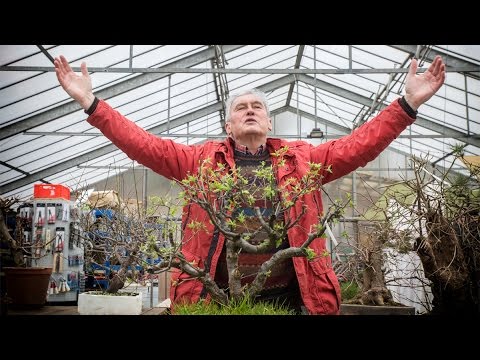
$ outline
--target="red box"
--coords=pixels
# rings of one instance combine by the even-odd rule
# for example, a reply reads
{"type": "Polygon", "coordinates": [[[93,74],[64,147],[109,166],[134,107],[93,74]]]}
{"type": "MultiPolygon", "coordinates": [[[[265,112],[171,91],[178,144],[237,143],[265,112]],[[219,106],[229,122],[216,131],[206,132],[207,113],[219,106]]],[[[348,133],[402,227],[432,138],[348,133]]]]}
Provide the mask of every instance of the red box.
{"type": "Polygon", "coordinates": [[[34,198],[60,198],[70,200],[70,189],[64,185],[58,184],[34,184],[34,198]]]}

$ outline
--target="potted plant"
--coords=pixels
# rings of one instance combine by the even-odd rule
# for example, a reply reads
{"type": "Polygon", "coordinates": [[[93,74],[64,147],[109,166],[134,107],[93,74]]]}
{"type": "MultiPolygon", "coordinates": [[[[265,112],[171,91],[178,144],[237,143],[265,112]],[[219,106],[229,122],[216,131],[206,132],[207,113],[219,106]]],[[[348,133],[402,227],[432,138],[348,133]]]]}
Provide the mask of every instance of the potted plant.
{"type": "Polygon", "coordinates": [[[360,270],[348,277],[350,281],[361,285],[357,295],[347,301],[343,309],[351,313],[362,311],[376,311],[379,306],[396,312],[413,310],[421,314],[445,314],[478,315],[479,303],[478,268],[479,258],[478,224],[480,209],[479,167],[469,162],[463,151],[463,146],[453,147],[451,154],[465,163],[470,171],[469,175],[453,174],[450,168],[442,172],[433,166],[428,155],[419,158],[415,157],[411,158],[412,177],[388,187],[382,195],[364,215],[364,220],[360,222],[361,239],[356,256],[352,258],[351,267],[360,270]],[[403,310],[394,299],[395,298],[410,306],[403,305],[403,310]]]}
{"type": "Polygon", "coordinates": [[[31,255],[31,245],[24,242],[23,234],[23,230],[28,220],[20,216],[17,212],[12,209],[20,200],[13,198],[7,199],[0,199],[0,231],[1,247],[2,251],[1,256],[1,273],[5,275],[1,277],[1,286],[2,292],[1,297],[2,309],[2,313],[6,311],[8,305],[23,307],[41,306],[45,304],[50,277],[52,271],[52,267],[36,267],[28,266],[28,260],[31,255]],[[6,220],[12,220],[13,224],[6,220]]]}
{"type": "MultiPolygon", "coordinates": [[[[199,279],[205,286],[213,302],[227,307],[233,304],[242,304],[256,297],[263,289],[273,269],[285,259],[296,257],[305,257],[313,262],[331,255],[326,251],[318,255],[310,246],[315,240],[324,236],[327,223],[337,221],[350,201],[333,201],[331,206],[305,236],[297,239],[298,246],[279,247],[285,243],[288,230],[297,227],[300,220],[308,210],[303,201],[303,197],[319,189],[323,189],[322,180],[322,172],[331,171],[329,167],[320,164],[310,163],[308,172],[301,178],[291,177],[284,184],[278,185],[274,176],[276,172],[273,166],[285,166],[284,156],[289,150],[285,147],[271,155],[279,159],[272,165],[267,166],[263,164],[254,171],[254,179],[243,176],[240,168],[233,168],[228,171],[222,164],[206,159],[199,164],[198,172],[189,176],[180,182],[184,204],[195,203],[205,210],[213,227],[223,234],[225,239],[226,264],[228,271],[228,292],[216,282],[200,264],[195,261],[189,261],[180,253],[179,248],[172,247],[173,251],[165,254],[171,266],[181,269],[183,279],[174,279],[174,287],[176,281],[186,281],[190,278],[199,279]],[[281,248],[263,263],[249,284],[242,283],[243,273],[239,269],[239,252],[258,253],[266,252],[273,247],[281,248]],[[271,202],[272,212],[266,217],[257,205],[258,200],[271,202]],[[267,239],[259,243],[250,242],[260,231],[268,233],[267,239]],[[284,221],[282,214],[293,211],[297,216],[292,220],[284,221]],[[253,208],[253,213],[246,214],[244,208],[253,208]],[[247,223],[247,217],[255,220],[247,223]]],[[[193,237],[196,232],[207,231],[205,223],[191,221],[185,225],[192,230],[193,237]]]]}
{"type": "Polygon", "coordinates": [[[479,226],[480,210],[480,185],[479,178],[480,168],[474,161],[478,156],[465,156],[464,145],[452,146],[451,155],[455,157],[450,168],[442,172],[433,165],[428,155],[418,158],[411,158],[414,175],[413,179],[405,180],[403,184],[415,201],[403,201],[398,205],[411,214],[410,218],[400,217],[399,223],[413,234],[409,249],[417,255],[424,270],[424,282],[428,283],[431,294],[431,314],[443,314],[469,316],[478,316],[480,300],[479,272],[480,256],[479,226]],[[453,174],[454,163],[463,162],[469,171],[468,175],[453,174]]]}
{"type": "Polygon", "coordinates": [[[343,302],[341,309],[341,314],[352,315],[415,315],[417,309],[404,299],[402,299],[407,304],[400,302],[398,296],[392,292],[392,288],[404,280],[397,275],[393,276],[394,269],[400,265],[400,255],[408,251],[408,244],[412,238],[411,232],[406,229],[402,229],[397,226],[395,218],[407,215],[393,210],[396,204],[405,199],[406,194],[400,190],[400,184],[396,183],[387,187],[384,192],[374,189],[375,195],[367,191],[365,198],[370,199],[371,203],[369,208],[360,215],[356,220],[358,239],[354,244],[347,236],[347,243],[355,250],[342,265],[343,269],[341,286],[344,293],[349,295],[342,296],[343,302]],[[391,197],[394,193],[398,194],[398,198],[391,197]]]}
{"type": "Polygon", "coordinates": [[[348,260],[350,268],[355,269],[350,275],[345,277],[341,284],[343,292],[346,296],[342,296],[343,302],[341,306],[341,314],[348,315],[415,315],[415,307],[409,305],[405,305],[396,301],[388,285],[387,275],[389,270],[386,268],[385,263],[393,259],[385,251],[386,243],[392,240],[395,232],[391,227],[389,222],[369,221],[363,220],[359,222],[359,241],[356,255],[352,257],[348,260]]]}
{"type": "MultiPolygon", "coordinates": [[[[182,281],[195,278],[204,283],[213,303],[224,308],[239,304],[245,308],[262,290],[273,268],[284,259],[301,256],[313,261],[330,256],[328,252],[316,254],[309,245],[324,235],[327,223],[339,220],[350,201],[332,201],[332,205],[296,247],[288,247],[275,252],[274,256],[265,262],[250,284],[243,286],[240,272],[230,271],[228,281],[229,292],[225,291],[205,270],[202,264],[189,260],[182,252],[182,244],[189,241],[183,235],[178,220],[182,214],[181,209],[188,204],[194,203],[206,210],[210,222],[226,237],[225,248],[228,269],[238,269],[238,252],[261,252],[271,247],[279,246],[286,238],[288,230],[297,226],[299,220],[308,210],[303,204],[302,197],[322,187],[322,172],[331,170],[319,164],[309,163],[309,171],[300,179],[292,177],[283,185],[277,186],[273,168],[264,164],[255,171],[255,183],[249,182],[236,167],[228,171],[220,164],[216,164],[206,158],[199,166],[198,172],[176,183],[183,189],[179,195],[180,203],[173,204],[170,199],[163,198],[150,199],[149,210],[145,210],[139,205],[135,217],[125,215],[120,206],[108,216],[85,216],[81,223],[86,235],[84,235],[86,259],[100,265],[106,258],[115,260],[119,268],[112,274],[106,293],[117,293],[129,279],[139,279],[142,272],[135,268],[137,264],[148,273],[158,273],[174,268],[180,269],[184,275],[182,281]],[[247,229],[243,226],[247,215],[239,210],[246,205],[253,207],[256,225],[247,229]],[[271,202],[273,211],[266,219],[254,202],[259,199],[266,199],[271,202]],[[269,235],[267,239],[259,244],[252,244],[248,241],[260,231],[266,231],[269,235]],[[282,214],[295,208],[300,209],[295,220],[283,222],[282,214]],[[148,226],[152,219],[152,209],[164,208],[163,215],[156,217],[155,230],[148,226]],[[155,264],[144,260],[151,257],[161,259],[155,264]],[[161,242],[158,236],[155,231],[161,231],[161,242]]],[[[198,232],[207,231],[204,223],[191,221],[183,225],[190,228],[193,237],[198,232]]],[[[282,157],[288,149],[284,148],[273,155],[279,157],[278,166],[283,166],[282,157]]]]}
{"type": "MultiPolygon", "coordinates": [[[[173,238],[178,236],[178,224],[174,217],[177,211],[177,207],[165,197],[150,197],[147,210],[139,200],[122,200],[115,190],[93,192],[86,203],[82,204],[82,208],[77,210],[80,227],[82,231],[82,241],[84,249],[86,271],[92,283],[86,287],[97,288],[79,294],[78,305],[79,314],[95,315],[115,315],[122,314],[137,315],[142,312],[142,292],[130,289],[129,284],[144,283],[153,273],[152,265],[161,261],[160,255],[161,249],[168,242],[178,242],[173,238]]],[[[157,269],[156,273],[167,271],[169,267],[165,266],[161,269],[157,269]]]]}

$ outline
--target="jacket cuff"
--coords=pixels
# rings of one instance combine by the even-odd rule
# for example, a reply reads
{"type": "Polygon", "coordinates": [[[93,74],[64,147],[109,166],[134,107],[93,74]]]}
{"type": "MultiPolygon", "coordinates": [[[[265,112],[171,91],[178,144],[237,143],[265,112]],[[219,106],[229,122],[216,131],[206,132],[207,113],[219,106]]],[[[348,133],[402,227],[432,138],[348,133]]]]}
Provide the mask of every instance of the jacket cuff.
{"type": "Polygon", "coordinates": [[[403,97],[399,98],[399,104],[406,113],[412,118],[416,119],[416,117],[418,113],[418,111],[413,110],[410,105],[409,105],[405,99],[404,95],[403,97]]]}
{"type": "Polygon", "coordinates": [[[86,110],[84,110],[85,113],[89,115],[93,114],[94,110],[95,111],[98,104],[99,103],[99,99],[96,97],[95,97],[93,102],[90,107],[86,110]]]}

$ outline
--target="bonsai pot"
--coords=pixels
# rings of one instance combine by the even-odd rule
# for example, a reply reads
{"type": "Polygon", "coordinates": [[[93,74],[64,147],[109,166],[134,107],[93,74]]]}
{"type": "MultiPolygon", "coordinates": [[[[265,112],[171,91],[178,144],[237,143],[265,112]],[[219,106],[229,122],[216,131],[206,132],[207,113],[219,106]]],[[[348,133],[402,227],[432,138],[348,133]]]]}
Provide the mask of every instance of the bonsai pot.
{"type": "Polygon", "coordinates": [[[348,304],[341,304],[340,311],[340,315],[415,315],[415,307],[407,306],[376,306],[370,305],[348,304]]]}
{"type": "Polygon", "coordinates": [[[83,315],[140,315],[142,312],[142,293],[122,293],[106,294],[100,291],[90,291],[79,294],[78,303],[78,312],[83,315]]]}
{"type": "Polygon", "coordinates": [[[43,306],[46,301],[52,268],[42,267],[4,267],[3,270],[5,272],[6,282],[6,292],[7,298],[12,306],[43,306]]]}

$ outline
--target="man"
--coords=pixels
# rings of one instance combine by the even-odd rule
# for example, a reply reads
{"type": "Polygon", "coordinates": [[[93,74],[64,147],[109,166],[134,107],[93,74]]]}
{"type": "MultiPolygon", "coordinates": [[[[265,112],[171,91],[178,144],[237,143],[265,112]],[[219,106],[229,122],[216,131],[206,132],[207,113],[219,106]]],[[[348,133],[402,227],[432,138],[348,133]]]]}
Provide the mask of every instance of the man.
{"type": "MultiPolygon", "coordinates": [[[[237,167],[246,168],[261,161],[273,164],[276,160],[269,155],[288,144],[287,163],[279,169],[276,177],[280,185],[290,176],[302,176],[308,169],[308,162],[331,165],[332,173],[325,173],[323,184],[345,175],[375,159],[406,127],[415,121],[417,109],[437,92],[445,80],[445,65],[440,57],[436,57],[425,73],[416,75],[417,61],[413,58],[405,83],[405,96],[396,100],[373,119],[345,137],[315,146],[302,141],[287,142],[280,139],[266,138],[272,126],[265,94],[255,90],[245,91],[230,98],[227,102],[226,130],[228,137],[223,142],[209,141],[200,145],[189,146],[162,139],[145,131],[113,109],[105,102],[96,98],[92,91],[92,86],[85,62],[81,64],[82,75],[74,74],[65,57],[61,56],[54,61],[58,80],[67,93],[80,104],[89,116],[87,120],[130,157],[166,177],[183,180],[189,172],[194,174],[201,160],[211,158],[229,168],[237,167]]],[[[267,299],[271,296],[287,299],[292,303],[299,299],[310,314],[338,314],[340,305],[340,289],[338,281],[332,269],[329,257],[320,256],[310,261],[303,257],[295,257],[284,264],[280,271],[271,277],[269,286],[276,291],[266,291],[263,295],[267,299]]],[[[191,239],[183,245],[182,251],[188,261],[194,261],[221,284],[225,282],[226,276],[224,238],[208,220],[208,216],[197,204],[189,204],[184,210],[183,221],[205,222],[208,232],[193,237],[190,229],[185,227],[184,239],[191,239]]],[[[288,231],[287,246],[299,246],[304,242],[306,233],[318,220],[322,207],[320,192],[314,192],[305,196],[304,203],[309,209],[297,225],[288,231]]],[[[196,280],[188,280],[188,275],[177,270],[173,274],[170,295],[173,302],[184,300],[194,302],[209,296],[201,282],[196,280]]],[[[251,255],[240,260],[240,270],[250,268],[257,269],[266,255],[251,255]]],[[[322,254],[325,249],[325,239],[317,239],[311,245],[316,254],[322,254]]]]}

